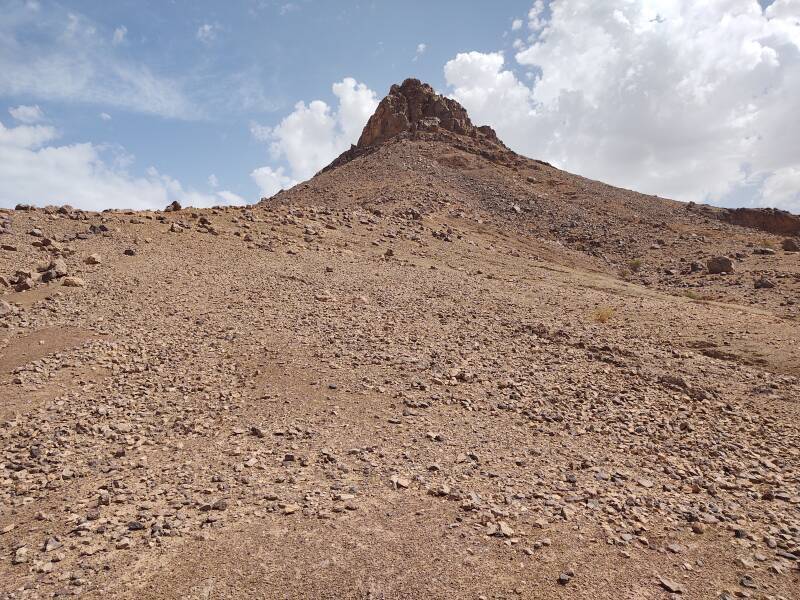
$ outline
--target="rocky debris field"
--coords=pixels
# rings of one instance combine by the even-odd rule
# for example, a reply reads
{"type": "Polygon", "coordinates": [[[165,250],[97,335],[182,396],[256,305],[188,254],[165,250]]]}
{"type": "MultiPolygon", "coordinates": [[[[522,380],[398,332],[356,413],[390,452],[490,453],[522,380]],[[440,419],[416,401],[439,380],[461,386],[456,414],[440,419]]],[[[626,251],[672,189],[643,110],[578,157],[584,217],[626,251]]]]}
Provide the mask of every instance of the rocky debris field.
{"type": "Polygon", "coordinates": [[[475,151],[476,138],[454,147],[429,122],[425,129],[352,155],[308,182],[249,208],[191,209],[172,204],[165,212],[84,212],[65,207],[0,212],[0,598],[453,598],[792,599],[800,597],[800,322],[797,311],[800,259],[790,236],[730,225],[703,209],[619,190],[567,174],[537,161],[498,162],[475,151]]]}
{"type": "Polygon", "coordinates": [[[57,595],[165,597],[530,597],[798,597],[798,382],[795,365],[798,322],[744,305],[702,302],[636,285],[610,275],[543,260],[537,244],[445,212],[423,217],[281,205],[159,214],[11,212],[9,241],[17,249],[2,252],[2,273],[28,272],[32,287],[4,295],[2,385],[1,585],[10,599],[57,595]],[[746,355],[747,342],[776,346],[775,361],[746,355]],[[709,352],[708,329],[731,341],[719,355],[709,352]],[[58,277],[37,278],[58,263],[58,277]]]}

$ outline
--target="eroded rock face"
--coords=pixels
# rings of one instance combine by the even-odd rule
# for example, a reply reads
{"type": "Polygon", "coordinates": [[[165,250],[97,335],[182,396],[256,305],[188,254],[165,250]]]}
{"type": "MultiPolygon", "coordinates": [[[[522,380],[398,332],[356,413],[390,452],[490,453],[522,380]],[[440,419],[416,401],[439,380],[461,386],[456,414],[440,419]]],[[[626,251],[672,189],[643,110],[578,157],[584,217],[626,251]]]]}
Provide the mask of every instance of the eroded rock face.
{"type": "Polygon", "coordinates": [[[800,235],[800,217],[785,211],[770,208],[762,209],[739,208],[735,209],[729,209],[723,214],[723,219],[731,224],[758,229],[779,235],[800,235]]]}
{"type": "Polygon", "coordinates": [[[393,84],[388,95],[383,99],[365,127],[358,142],[357,147],[374,146],[404,132],[447,130],[455,134],[475,137],[484,137],[496,143],[498,141],[495,132],[489,127],[476,127],[472,124],[466,111],[458,102],[437,94],[431,86],[416,79],[406,79],[401,85],[393,84]]]}
{"type": "Polygon", "coordinates": [[[490,126],[474,126],[465,109],[456,101],[437,94],[431,86],[416,79],[407,79],[401,84],[392,85],[389,93],[381,102],[367,123],[358,142],[322,170],[322,173],[362,156],[370,154],[387,142],[403,139],[411,139],[446,142],[463,151],[481,156],[493,162],[510,166],[521,163],[521,158],[504,145],[490,126]]]}

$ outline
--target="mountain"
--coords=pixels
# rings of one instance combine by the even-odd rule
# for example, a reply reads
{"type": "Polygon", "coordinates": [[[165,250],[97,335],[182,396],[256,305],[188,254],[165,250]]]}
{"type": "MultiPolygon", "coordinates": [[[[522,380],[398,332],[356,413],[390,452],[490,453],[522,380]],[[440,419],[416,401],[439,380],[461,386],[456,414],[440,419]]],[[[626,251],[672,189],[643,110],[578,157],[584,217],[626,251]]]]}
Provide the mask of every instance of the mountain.
{"type": "Polygon", "coordinates": [[[798,597],[800,443],[799,256],[795,215],[767,210],[733,211],[672,201],[605,185],[513,153],[490,128],[474,126],[463,107],[413,78],[391,88],[355,145],[310,180],[249,207],[89,213],[64,206],[0,211],[0,557],[0,588],[9,599],[79,595],[91,598],[539,598],[798,597]]]}

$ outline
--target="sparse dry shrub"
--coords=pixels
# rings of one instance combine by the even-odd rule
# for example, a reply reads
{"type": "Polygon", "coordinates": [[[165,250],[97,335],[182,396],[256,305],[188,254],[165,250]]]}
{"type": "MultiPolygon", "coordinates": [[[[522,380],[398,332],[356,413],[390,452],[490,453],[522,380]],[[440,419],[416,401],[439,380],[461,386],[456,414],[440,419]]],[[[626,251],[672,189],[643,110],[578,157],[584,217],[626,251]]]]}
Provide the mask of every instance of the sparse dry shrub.
{"type": "Polygon", "coordinates": [[[597,323],[607,323],[614,316],[615,312],[613,308],[608,306],[600,306],[592,312],[592,320],[597,323]]]}

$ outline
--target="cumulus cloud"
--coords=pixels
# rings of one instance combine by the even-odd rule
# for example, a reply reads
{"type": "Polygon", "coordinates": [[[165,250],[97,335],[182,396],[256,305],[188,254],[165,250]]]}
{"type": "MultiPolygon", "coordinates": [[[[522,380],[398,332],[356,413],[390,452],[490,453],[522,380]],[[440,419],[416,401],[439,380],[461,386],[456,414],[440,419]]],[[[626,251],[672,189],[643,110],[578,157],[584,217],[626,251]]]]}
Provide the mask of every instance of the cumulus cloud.
{"type": "Polygon", "coordinates": [[[284,167],[280,166],[275,168],[266,166],[254,170],[251,174],[251,177],[258,186],[263,196],[269,197],[281,190],[291,188],[299,182],[286,174],[284,167]]]}
{"type": "Polygon", "coordinates": [[[453,97],[463,104],[476,122],[490,123],[510,146],[525,154],[549,160],[568,170],[641,191],[688,200],[710,201],[723,204],[748,190],[752,205],[773,205],[800,212],[800,189],[797,184],[800,165],[800,140],[791,124],[797,122],[796,98],[800,97],[800,0],[777,0],[765,10],[755,1],[699,3],[686,0],[655,2],[597,3],[590,0],[555,0],[547,5],[537,0],[527,16],[532,40],[521,45],[510,66],[501,53],[463,52],[447,63],[444,72],[453,97]]]}
{"type": "Polygon", "coordinates": [[[512,28],[511,26],[512,31],[516,31],[521,29],[523,25],[523,23],[522,19],[514,19],[512,22],[512,28]]]}
{"type": "Polygon", "coordinates": [[[357,140],[366,122],[377,106],[376,94],[366,86],[351,78],[346,78],[332,86],[332,90],[338,101],[338,106],[334,109],[322,100],[315,100],[307,104],[302,101],[295,104],[294,111],[272,129],[256,124],[251,124],[251,133],[257,140],[270,142],[270,153],[273,161],[285,160],[288,165],[288,171],[282,166],[266,166],[252,172],[251,176],[265,196],[270,196],[280,189],[290,187],[297,182],[311,177],[357,140]]]}
{"type": "Polygon", "coordinates": [[[100,119],[104,121],[108,121],[112,120],[112,119],[111,115],[105,112],[101,112],[99,115],[100,119]]]}
{"type": "Polygon", "coordinates": [[[53,127],[42,125],[20,125],[9,128],[0,121],[0,207],[12,207],[18,203],[45,204],[70,204],[79,208],[94,210],[110,208],[160,209],[175,199],[185,205],[201,207],[222,204],[244,204],[244,199],[226,190],[213,193],[205,193],[186,188],[178,181],[151,168],[141,177],[131,175],[126,169],[134,159],[118,148],[85,143],[55,145],[60,133],[53,127]]]}
{"type": "Polygon", "coordinates": [[[21,105],[19,106],[9,108],[9,112],[14,119],[22,123],[30,124],[44,120],[44,114],[38,105],[21,105]]]}
{"type": "Polygon", "coordinates": [[[40,10],[38,4],[26,3],[19,0],[9,0],[3,3],[3,17],[0,21],[0,95],[45,98],[49,101],[62,101],[96,103],[167,117],[196,118],[201,112],[184,94],[179,84],[173,80],[154,73],[148,68],[118,55],[113,43],[114,38],[100,34],[94,23],[80,15],[66,12],[57,5],[46,11],[40,10]]]}
{"type": "Polygon", "coordinates": [[[427,46],[425,43],[419,43],[416,48],[415,55],[413,59],[414,62],[421,56],[426,52],[427,46]]]}

